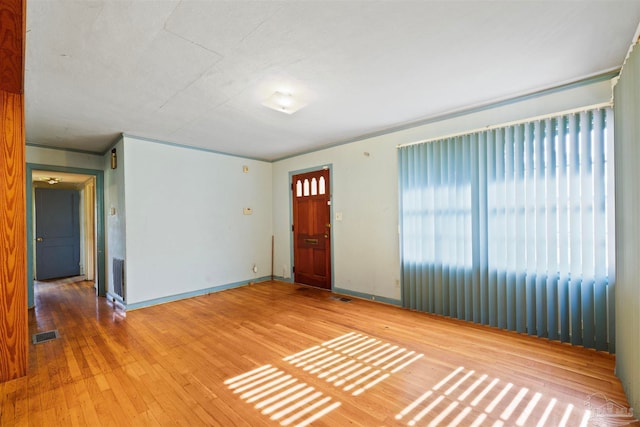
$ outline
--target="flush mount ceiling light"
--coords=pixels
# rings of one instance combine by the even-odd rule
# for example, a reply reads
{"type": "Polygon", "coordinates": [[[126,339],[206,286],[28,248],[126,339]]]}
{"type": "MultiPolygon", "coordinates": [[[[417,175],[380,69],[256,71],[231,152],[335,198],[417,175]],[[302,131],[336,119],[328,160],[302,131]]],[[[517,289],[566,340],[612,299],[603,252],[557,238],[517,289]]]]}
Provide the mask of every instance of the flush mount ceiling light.
{"type": "Polygon", "coordinates": [[[268,98],[262,102],[262,105],[275,110],[288,114],[292,114],[299,110],[306,105],[299,99],[295,98],[292,94],[276,91],[268,98]]]}
{"type": "Polygon", "coordinates": [[[60,179],[52,177],[48,178],[45,178],[44,181],[46,181],[48,184],[53,185],[58,184],[60,181],[60,179]]]}

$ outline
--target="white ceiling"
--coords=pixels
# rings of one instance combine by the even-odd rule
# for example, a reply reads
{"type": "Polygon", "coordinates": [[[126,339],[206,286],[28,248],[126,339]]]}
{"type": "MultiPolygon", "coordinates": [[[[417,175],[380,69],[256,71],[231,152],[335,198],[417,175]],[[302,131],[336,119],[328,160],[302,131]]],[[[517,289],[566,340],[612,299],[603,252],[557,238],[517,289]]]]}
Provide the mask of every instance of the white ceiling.
{"type": "Polygon", "coordinates": [[[450,112],[549,88],[621,67],[640,20],[640,1],[293,1],[115,0],[27,0],[27,43],[25,87],[27,139],[29,143],[102,153],[123,133],[260,159],[271,160],[327,146],[450,112]],[[261,103],[278,89],[303,98],[308,105],[291,116],[264,107],[261,103]]]}

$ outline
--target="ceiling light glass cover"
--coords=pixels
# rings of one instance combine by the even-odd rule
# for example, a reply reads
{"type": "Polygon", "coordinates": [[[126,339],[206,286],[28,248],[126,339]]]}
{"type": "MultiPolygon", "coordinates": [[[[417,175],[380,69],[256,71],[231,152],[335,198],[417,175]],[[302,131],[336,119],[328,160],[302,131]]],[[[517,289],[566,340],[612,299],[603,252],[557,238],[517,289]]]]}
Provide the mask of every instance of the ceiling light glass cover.
{"type": "Polygon", "coordinates": [[[262,104],[267,107],[287,114],[292,114],[301,109],[305,104],[291,94],[278,91],[276,91],[268,98],[264,100],[262,104]]]}

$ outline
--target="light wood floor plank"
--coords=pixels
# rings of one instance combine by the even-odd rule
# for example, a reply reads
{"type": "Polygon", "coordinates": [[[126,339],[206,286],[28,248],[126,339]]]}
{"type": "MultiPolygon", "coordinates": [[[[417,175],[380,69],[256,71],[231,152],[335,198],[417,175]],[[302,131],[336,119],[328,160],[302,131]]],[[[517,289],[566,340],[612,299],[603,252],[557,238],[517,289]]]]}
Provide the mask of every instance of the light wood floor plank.
{"type": "Polygon", "coordinates": [[[284,425],[345,426],[479,425],[534,426],[543,421],[545,425],[606,425],[607,420],[584,411],[609,403],[623,412],[628,406],[622,387],[613,373],[616,357],[604,353],[358,299],[346,303],[332,299],[326,291],[286,283],[268,282],[124,313],[94,295],[93,283],[62,281],[36,285],[36,309],[29,312],[30,334],[58,328],[61,338],[37,345],[31,344],[29,375],[0,385],[0,425],[155,426],[273,426],[284,425]]]}

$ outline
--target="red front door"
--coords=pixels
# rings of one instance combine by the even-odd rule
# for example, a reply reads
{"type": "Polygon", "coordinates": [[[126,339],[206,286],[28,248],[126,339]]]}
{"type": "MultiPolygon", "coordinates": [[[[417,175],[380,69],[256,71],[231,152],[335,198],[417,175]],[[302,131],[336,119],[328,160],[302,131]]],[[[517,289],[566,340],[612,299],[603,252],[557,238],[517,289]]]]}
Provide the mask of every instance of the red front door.
{"type": "Polygon", "coordinates": [[[293,208],[294,273],[294,282],[301,283],[331,290],[331,285],[330,202],[329,169],[324,169],[316,171],[292,176],[293,208]]]}

